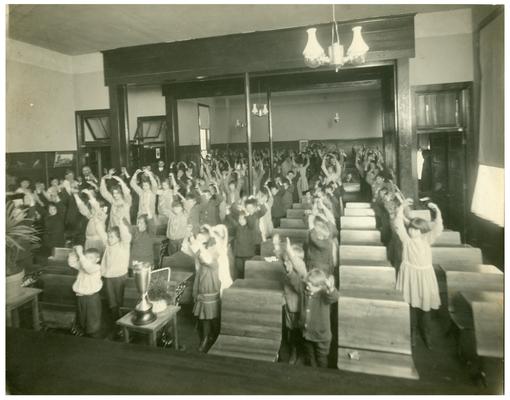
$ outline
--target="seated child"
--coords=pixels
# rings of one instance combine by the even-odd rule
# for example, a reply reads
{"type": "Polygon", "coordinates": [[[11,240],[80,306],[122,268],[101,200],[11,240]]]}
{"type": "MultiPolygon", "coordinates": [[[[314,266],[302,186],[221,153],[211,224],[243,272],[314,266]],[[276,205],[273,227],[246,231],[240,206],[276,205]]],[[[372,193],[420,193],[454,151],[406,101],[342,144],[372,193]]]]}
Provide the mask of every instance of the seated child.
{"type": "Polygon", "coordinates": [[[76,293],[78,306],[77,313],[79,326],[86,335],[95,338],[100,337],[101,323],[101,314],[102,308],[100,295],[99,293],[102,287],[100,260],[100,255],[98,250],[91,248],[84,251],[82,246],[75,246],[74,251],[68,256],[68,263],[70,267],[78,270],[78,274],[73,286],[73,291],[76,293]]]}
{"type": "Polygon", "coordinates": [[[299,323],[304,341],[305,359],[306,364],[315,367],[315,366],[326,368],[328,365],[328,357],[332,336],[330,322],[330,305],[338,300],[339,294],[335,286],[333,275],[328,275],[321,270],[317,269],[313,269],[308,272],[304,281],[300,278],[299,274],[293,271],[288,275],[288,281],[299,295],[299,304],[300,308],[299,323]]]}

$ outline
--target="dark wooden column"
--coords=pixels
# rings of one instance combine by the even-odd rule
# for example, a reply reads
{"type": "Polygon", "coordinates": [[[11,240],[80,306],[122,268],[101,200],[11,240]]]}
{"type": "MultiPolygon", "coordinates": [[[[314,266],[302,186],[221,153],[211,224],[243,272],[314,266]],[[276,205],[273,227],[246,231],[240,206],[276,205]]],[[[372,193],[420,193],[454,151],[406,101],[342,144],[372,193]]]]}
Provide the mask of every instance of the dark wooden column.
{"type": "Polygon", "coordinates": [[[179,133],[177,99],[173,96],[169,96],[165,96],[166,112],[167,125],[166,150],[166,163],[168,164],[173,161],[176,162],[178,161],[179,133]]]}
{"type": "Polygon", "coordinates": [[[417,155],[417,140],[416,133],[412,125],[412,118],[411,95],[409,76],[409,59],[397,59],[397,94],[398,92],[397,105],[398,141],[398,170],[399,184],[400,188],[405,195],[417,200],[418,194],[417,163],[416,157],[417,155]]]}
{"type": "Polygon", "coordinates": [[[252,139],[251,122],[251,118],[250,87],[250,80],[249,73],[245,72],[244,77],[245,99],[246,128],[247,149],[248,153],[248,174],[249,194],[252,194],[253,188],[253,171],[252,148],[252,139]]]}
{"type": "Polygon", "coordinates": [[[270,175],[271,179],[274,179],[273,173],[274,163],[273,139],[272,113],[272,111],[271,89],[267,89],[267,96],[268,118],[268,134],[270,154],[270,175]]]}
{"type": "Polygon", "coordinates": [[[129,167],[129,127],[128,110],[127,87],[126,85],[114,85],[108,87],[109,91],[110,112],[111,112],[110,120],[111,148],[111,162],[113,167],[118,168],[124,166],[129,167]]]}
{"type": "Polygon", "coordinates": [[[396,65],[390,73],[385,73],[381,81],[382,107],[382,119],[383,141],[383,152],[386,166],[391,169],[396,176],[398,176],[398,167],[396,153],[397,132],[396,123],[396,115],[395,110],[397,105],[396,102],[396,88],[395,81],[396,75],[395,71],[396,65]]]}

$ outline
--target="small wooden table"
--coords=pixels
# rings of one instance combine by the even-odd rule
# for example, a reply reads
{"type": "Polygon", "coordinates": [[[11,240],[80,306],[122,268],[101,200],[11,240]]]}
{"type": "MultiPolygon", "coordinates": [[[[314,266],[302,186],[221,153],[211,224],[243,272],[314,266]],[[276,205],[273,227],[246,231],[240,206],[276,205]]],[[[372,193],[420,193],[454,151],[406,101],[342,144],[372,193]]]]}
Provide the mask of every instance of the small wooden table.
{"type": "Polygon", "coordinates": [[[151,323],[146,325],[137,325],[133,324],[132,319],[135,315],[135,311],[132,311],[125,315],[116,322],[123,330],[125,343],[129,343],[130,339],[130,331],[146,334],[149,338],[149,344],[152,346],[156,346],[158,333],[171,322],[173,326],[174,342],[174,349],[179,350],[178,337],[178,333],[177,314],[180,309],[179,306],[170,305],[163,311],[156,314],[157,319],[151,323]]]}
{"type": "Polygon", "coordinates": [[[33,330],[40,330],[39,312],[38,301],[38,296],[42,291],[41,289],[31,288],[21,288],[20,293],[16,296],[6,299],[6,322],[7,326],[12,327],[19,328],[19,314],[18,310],[21,306],[30,302],[32,303],[33,325],[33,330]]]}

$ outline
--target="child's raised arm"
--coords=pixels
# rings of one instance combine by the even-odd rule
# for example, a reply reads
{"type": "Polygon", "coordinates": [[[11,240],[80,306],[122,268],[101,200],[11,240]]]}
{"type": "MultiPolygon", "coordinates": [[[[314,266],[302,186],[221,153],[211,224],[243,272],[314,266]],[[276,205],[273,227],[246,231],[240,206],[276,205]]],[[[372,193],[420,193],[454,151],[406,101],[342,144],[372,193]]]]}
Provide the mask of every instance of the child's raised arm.
{"type": "Polygon", "coordinates": [[[444,229],[441,211],[440,210],[438,206],[434,203],[429,203],[428,206],[431,210],[435,211],[436,215],[436,217],[433,222],[430,223],[431,230],[427,235],[427,239],[430,244],[434,243],[435,240],[440,236],[444,229]]]}
{"type": "Polygon", "coordinates": [[[138,184],[137,179],[138,179],[138,175],[142,172],[140,169],[137,169],[133,175],[130,181],[130,185],[133,190],[140,196],[143,194],[143,190],[142,189],[138,184]]]}
{"type": "Polygon", "coordinates": [[[128,244],[128,246],[131,242],[132,236],[129,227],[131,226],[125,217],[120,225],[119,223],[120,241],[124,244],[128,244]]]}
{"type": "Polygon", "coordinates": [[[100,193],[103,198],[111,204],[115,203],[114,202],[113,196],[111,194],[108,190],[106,186],[106,179],[108,175],[106,175],[101,178],[100,187],[100,193]]]}

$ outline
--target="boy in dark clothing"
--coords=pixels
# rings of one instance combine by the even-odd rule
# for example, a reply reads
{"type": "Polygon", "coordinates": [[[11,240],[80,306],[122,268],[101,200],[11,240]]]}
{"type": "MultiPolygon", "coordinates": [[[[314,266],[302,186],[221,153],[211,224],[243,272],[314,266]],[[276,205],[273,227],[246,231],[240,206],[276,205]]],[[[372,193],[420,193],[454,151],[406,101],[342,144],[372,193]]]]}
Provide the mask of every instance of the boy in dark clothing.
{"type": "Polygon", "coordinates": [[[286,217],[287,210],[292,208],[293,202],[292,192],[289,189],[290,185],[288,179],[284,179],[276,178],[276,185],[269,185],[273,198],[272,214],[273,224],[274,228],[279,228],[281,219],[286,217]]]}
{"type": "Polygon", "coordinates": [[[250,259],[255,255],[255,243],[253,239],[253,219],[248,219],[246,211],[240,210],[235,217],[231,214],[226,215],[233,234],[233,250],[235,259],[234,280],[239,279],[244,279],[245,262],[250,259]]]}
{"type": "Polygon", "coordinates": [[[56,247],[65,247],[65,208],[62,203],[58,202],[59,203],[49,203],[46,209],[44,209],[43,220],[44,227],[43,242],[43,249],[44,255],[48,256],[52,254],[52,249],[56,247]]]}
{"type": "Polygon", "coordinates": [[[266,214],[267,210],[264,204],[258,205],[258,201],[253,198],[248,198],[245,203],[246,217],[248,225],[252,230],[252,240],[255,245],[255,251],[258,256],[260,253],[260,246],[262,242],[262,236],[260,228],[260,219],[266,214]]]}
{"type": "Polygon", "coordinates": [[[315,367],[327,368],[327,361],[331,343],[330,305],[334,303],[338,300],[339,295],[338,291],[335,287],[334,278],[332,275],[327,276],[324,272],[318,269],[312,269],[307,275],[303,282],[296,272],[292,271],[287,275],[288,281],[294,288],[299,295],[300,314],[299,315],[299,324],[301,328],[304,341],[305,358],[306,364],[315,367]]]}
{"type": "Polygon", "coordinates": [[[304,244],[305,256],[306,263],[308,270],[319,269],[329,275],[334,273],[335,261],[334,253],[337,249],[331,236],[330,230],[326,222],[321,217],[315,217],[307,238],[304,244]]]}
{"type": "Polygon", "coordinates": [[[221,223],[220,218],[219,211],[219,207],[223,199],[223,198],[216,184],[212,184],[214,185],[210,185],[210,189],[203,192],[198,187],[197,190],[201,197],[200,208],[200,215],[199,219],[200,225],[209,224],[207,225],[213,226],[221,223]],[[212,191],[215,191],[214,195],[212,191]]]}

